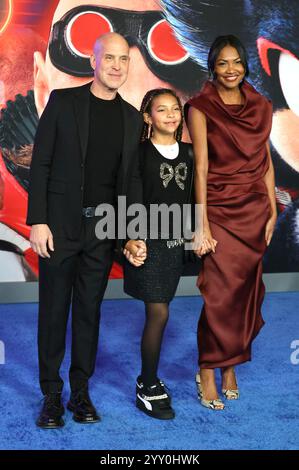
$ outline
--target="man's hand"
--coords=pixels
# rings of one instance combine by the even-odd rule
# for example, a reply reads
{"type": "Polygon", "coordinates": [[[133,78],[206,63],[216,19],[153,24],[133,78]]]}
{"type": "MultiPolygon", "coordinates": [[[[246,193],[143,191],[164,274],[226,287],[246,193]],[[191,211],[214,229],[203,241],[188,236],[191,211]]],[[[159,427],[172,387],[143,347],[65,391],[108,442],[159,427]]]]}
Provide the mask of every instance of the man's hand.
{"type": "Polygon", "coordinates": [[[30,243],[33,251],[43,258],[50,258],[50,253],[49,255],[48,249],[54,252],[54,247],[53,238],[52,234],[47,224],[36,224],[32,226],[30,234],[30,243]]]}
{"type": "Polygon", "coordinates": [[[145,242],[142,240],[129,240],[126,244],[124,249],[123,252],[126,257],[130,263],[137,267],[141,266],[144,262],[147,256],[147,250],[145,242]]]}

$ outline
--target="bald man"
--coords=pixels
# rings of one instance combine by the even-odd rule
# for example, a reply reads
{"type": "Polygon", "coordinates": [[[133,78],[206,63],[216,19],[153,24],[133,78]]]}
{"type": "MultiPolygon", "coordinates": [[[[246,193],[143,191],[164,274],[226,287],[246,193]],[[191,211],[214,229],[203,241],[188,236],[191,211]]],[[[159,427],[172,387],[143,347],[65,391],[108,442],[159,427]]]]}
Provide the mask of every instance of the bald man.
{"type": "MultiPolygon", "coordinates": [[[[40,119],[35,140],[31,165],[27,223],[32,226],[30,237],[31,246],[39,257],[39,317],[38,334],[40,387],[44,396],[43,406],[36,424],[42,428],[58,428],[64,426],[62,397],[63,381],[59,373],[65,350],[66,329],[70,305],[72,301],[72,356],[69,376],[71,391],[71,396],[67,406],[73,413],[73,419],[80,423],[95,423],[101,420],[89,397],[88,382],[94,371],[97,351],[101,302],[106,288],[115,244],[114,240],[96,238],[95,228],[99,218],[96,214],[96,207],[103,203],[116,206],[117,195],[126,195],[128,204],[142,201],[141,186],[137,162],[137,152],[142,126],[142,118],[134,107],[122,99],[117,90],[126,81],[129,67],[129,47],[127,41],[118,33],[109,33],[97,39],[90,60],[94,73],[94,81],[78,87],[54,90],[40,119]]],[[[145,242],[130,240],[125,246],[136,254],[140,261],[146,257],[145,242]]]]}

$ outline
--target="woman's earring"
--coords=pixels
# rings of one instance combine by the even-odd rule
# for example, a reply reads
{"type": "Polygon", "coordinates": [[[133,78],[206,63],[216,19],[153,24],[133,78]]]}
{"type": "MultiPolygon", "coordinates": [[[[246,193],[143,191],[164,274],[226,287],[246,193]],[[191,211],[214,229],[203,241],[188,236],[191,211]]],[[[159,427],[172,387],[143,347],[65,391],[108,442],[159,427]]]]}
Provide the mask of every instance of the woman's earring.
{"type": "Polygon", "coordinates": [[[148,134],[147,138],[150,139],[151,135],[152,127],[150,123],[148,123],[148,134]]]}

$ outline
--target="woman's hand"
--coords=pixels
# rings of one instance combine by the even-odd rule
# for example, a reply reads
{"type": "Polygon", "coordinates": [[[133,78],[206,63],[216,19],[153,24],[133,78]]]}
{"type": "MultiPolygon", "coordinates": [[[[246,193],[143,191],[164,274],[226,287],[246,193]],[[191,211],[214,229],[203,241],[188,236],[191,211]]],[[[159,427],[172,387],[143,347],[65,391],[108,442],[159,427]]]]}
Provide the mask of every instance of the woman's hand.
{"type": "Polygon", "coordinates": [[[270,243],[273,235],[277,219],[277,215],[275,214],[271,216],[266,225],[265,234],[265,238],[267,246],[269,246],[270,243]]]}
{"type": "Polygon", "coordinates": [[[147,256],[147,250],[145,242],[142,240],[129,240],[126,244],[123,253],[131,264],[137,267],[141,266],[144,262],[147,256]]]}

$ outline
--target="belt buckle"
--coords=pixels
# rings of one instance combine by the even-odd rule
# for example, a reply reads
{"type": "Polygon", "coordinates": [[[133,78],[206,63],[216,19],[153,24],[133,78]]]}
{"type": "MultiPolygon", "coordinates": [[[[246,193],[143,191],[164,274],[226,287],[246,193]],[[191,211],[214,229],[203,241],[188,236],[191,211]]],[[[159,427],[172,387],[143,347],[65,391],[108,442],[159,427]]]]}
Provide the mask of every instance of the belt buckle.
{"type": "Polygon", "coordinates": [[[84,216],[87,217],[93,217],[94,215],[94,207],[86,207],[88,208],[84,208],[84,216]]]}

